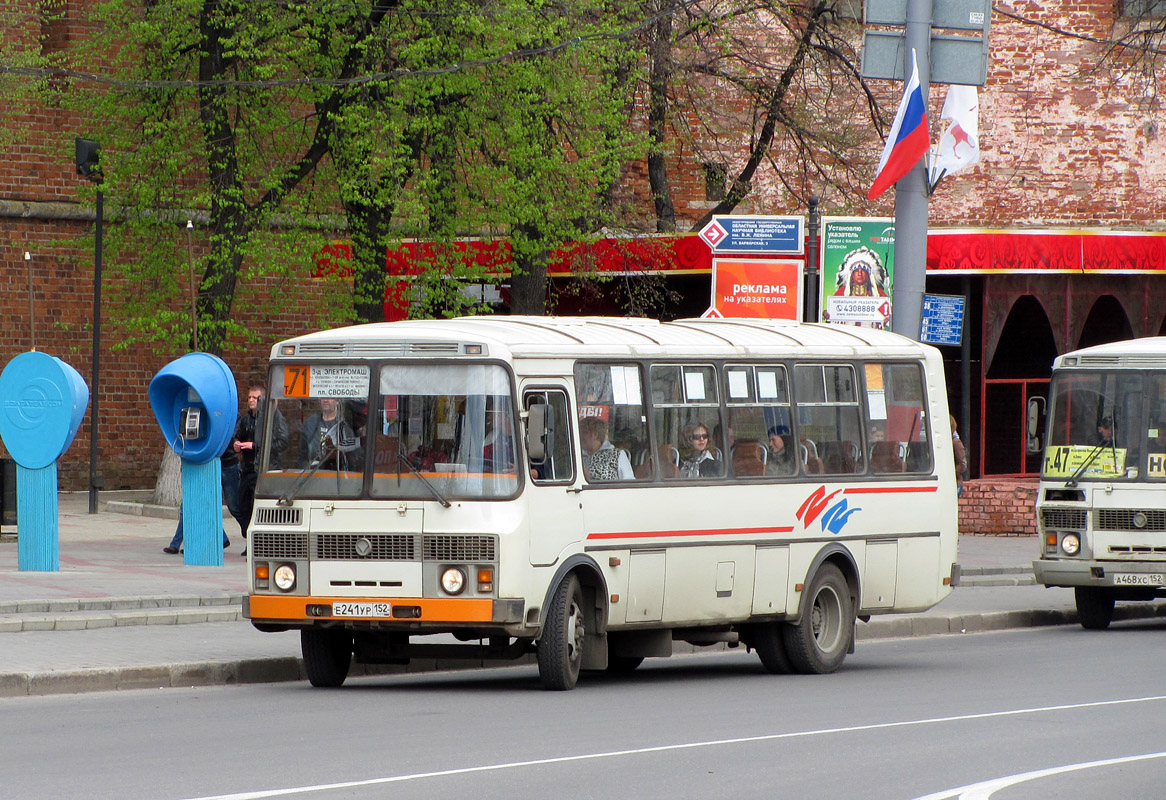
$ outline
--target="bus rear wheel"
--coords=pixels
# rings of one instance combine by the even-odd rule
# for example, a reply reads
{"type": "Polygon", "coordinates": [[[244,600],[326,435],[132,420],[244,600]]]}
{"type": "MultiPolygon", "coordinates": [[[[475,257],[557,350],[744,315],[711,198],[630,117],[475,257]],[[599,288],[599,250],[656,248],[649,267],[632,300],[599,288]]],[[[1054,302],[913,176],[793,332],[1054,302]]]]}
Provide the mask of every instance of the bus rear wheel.
{"type": "Polygon", "coordinates": [[[586,627],[586,620],[583,608],[583,591],[576,575],[569,575],[557,588],[548,607],[546,621],[540,638],[537,644],[537,658],[541,682],[544,689],[561,691],[575,688],[582,664],[586,627]]]}
{"type": "Polygon", "coordinates": [[[308,679],[313,686],[330,688],[342,686],[348,674],[352,659],[352,635],[344,629],[313,629],[301,629],[301,650],[308,679]]]}
{"type": "Polygon", "coordinates": [[[783,631],[787,654],[794,669],[802,674],[825,674],[834,672],[841,664],[850,648],[855,622],[855,613],[848,585],[840,570],[834,564],[823,564],[807,587],[805,605],[800,622],[785,624],[783,631]]]}
{"type": "Polygon", "coordinates": [[[1115,598],[1112,592],[1102,588],[1075,586],[1075,601],[1080,623],[1086,630],[1106,630],[1114,617],[1115,598]]]}

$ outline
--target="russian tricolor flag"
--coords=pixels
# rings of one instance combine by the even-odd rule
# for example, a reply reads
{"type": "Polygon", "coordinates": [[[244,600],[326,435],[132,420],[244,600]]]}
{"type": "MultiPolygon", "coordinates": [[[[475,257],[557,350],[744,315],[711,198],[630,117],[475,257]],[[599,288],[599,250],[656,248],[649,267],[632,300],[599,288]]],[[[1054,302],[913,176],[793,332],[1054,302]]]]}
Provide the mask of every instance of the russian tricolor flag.
{"type": "Polygon", "coordinates": [[[929,149],[930,142],[925,100],[921,90],[914,48],[912,54],[912,72],[886,141],[875,180],[868,194],[868,199],[873,201],[912,169],[929,149]]]}

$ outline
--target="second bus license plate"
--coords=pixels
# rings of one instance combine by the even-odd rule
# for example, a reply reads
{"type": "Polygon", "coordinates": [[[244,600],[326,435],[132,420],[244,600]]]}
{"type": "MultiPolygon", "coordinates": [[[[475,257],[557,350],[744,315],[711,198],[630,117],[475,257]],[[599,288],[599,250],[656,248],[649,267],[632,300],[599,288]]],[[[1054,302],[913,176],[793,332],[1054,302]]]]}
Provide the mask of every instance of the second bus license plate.
{"type": "Polygon", "coordinates": [[[391,604],[386,602],[333,602],[332,607],[332,616],[337,617],[391,617],[391,604]]]}
{"type": "Polygon", "coordinates": [[[1157,573],[1115,573],[1113,576],[1113,584],[1116,586],[1161,586],[1163,583],[1163,574],[1157,573]]]}

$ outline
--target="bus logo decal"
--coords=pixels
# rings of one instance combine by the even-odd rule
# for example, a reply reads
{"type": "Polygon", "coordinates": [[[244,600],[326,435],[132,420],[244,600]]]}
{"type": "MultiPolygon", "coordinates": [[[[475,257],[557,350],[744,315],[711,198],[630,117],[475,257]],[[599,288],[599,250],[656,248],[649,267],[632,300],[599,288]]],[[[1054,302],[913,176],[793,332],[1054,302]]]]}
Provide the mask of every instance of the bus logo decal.
{"type": "Polygon", "coordinates": [[[845,498],[828,510],[823,517],[822,522],[822,528],[836,534],[840,533],[852,514],[862,509],[859,506],[852,509],[848,509],[848,504],[845,498]]]}
{"type": "Polygon", "coordinates": [[[797,512],[796,517],[801,520],[804,528],[808,528],[827,506],[829,502],[840,490],[836,490],[827,496],[825,486],[819,486],[803,503],[797,512]]]}
{"type": "MultiPolygon", "coordinates": [[[[830,504],[831,499],[842,490],[836,490],[827,494],[825,486],[820,486],[803,503],[795,515],[802,523],[804,528],[808,528],[830,504]]],[[[822,519],[821,525],[822,529],[838,534],[846,524],[853,513],[861,510],[861,508],[849,508],[847,500],[843,499],[831,506],[822,519]]]]}

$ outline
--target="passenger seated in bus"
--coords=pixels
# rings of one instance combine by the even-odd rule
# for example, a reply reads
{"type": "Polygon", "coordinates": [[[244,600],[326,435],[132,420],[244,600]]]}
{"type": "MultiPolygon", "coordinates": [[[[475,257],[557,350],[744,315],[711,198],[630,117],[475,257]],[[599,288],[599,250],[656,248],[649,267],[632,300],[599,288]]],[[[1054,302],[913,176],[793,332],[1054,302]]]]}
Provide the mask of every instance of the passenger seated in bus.
{"type": "Polygon", "coordinates": [[[608,432],[607,423],[598,417],[586,417],[580,421],[580,440],[583,453],[582,457],[584,470],[587,480],[597,482],[634,479],[634,474],[627,452],[621,449],[617,450],[607,438],[608,432]]]}
{"type": "Polygon", "coordinates": [[[720,458],[720,451],[710,442],[708,428],[701,422],[688,427],[686,437],[690,452],[681,465],[681,472],[683,476],[688,478],[717,477],[724,473],[724,465],[720,458]]]}
{"type": "Polygon", "coordinates": [[[342,402],[334,398],[320,398],[320,411],[306,419],[300,431],[299,448],[299,465],[301,469],[318,462],[325,468],[331,466],[340,471],[361,471],[364,455],[360,441],[351,425],[343,416],[342,402]]]}
{"type": "Polygon", "coordinates": [[[791,438],[788,427],[783,426],[774,426],[769,429],[767,433],[769,449],[766,462],[766,474],[773,476],[783,476],[792,475],[797,472],[797,459],[791,448],[791,438]]]}
{"type": "Polygon", "coordinates": [[[490,411],[486,413],[487,430],[485,436],[483,450],[483,472],[515,472],[515,446],[511,416],[508,411],[490,411]]]}

